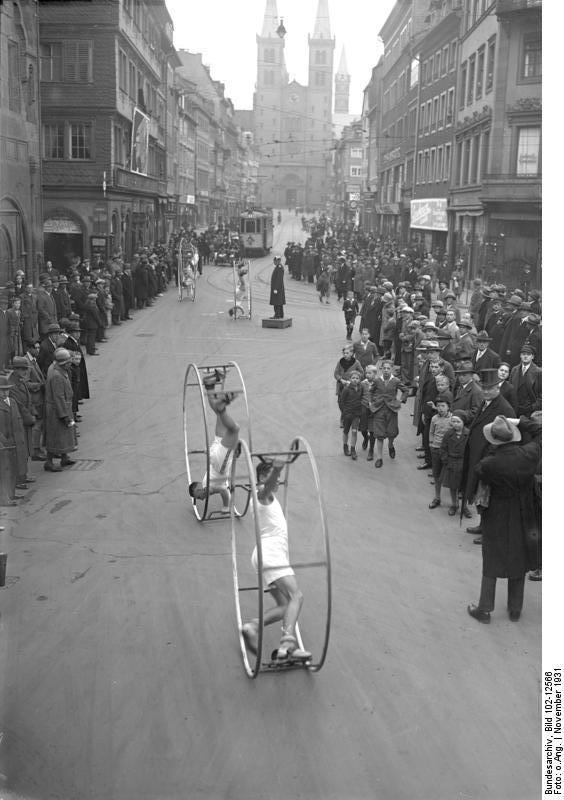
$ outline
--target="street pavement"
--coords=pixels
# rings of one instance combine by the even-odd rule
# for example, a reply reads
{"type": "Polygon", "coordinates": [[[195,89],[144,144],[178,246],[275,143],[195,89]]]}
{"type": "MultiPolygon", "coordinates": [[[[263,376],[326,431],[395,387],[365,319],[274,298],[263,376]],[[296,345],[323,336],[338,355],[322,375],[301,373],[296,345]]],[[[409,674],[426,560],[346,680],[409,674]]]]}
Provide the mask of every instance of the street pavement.
{"type": "MultiPolygon", "coordinates": [[[[481,551],[444,505],[430,512],[432,492],[427,473],[417,471],[411,399],[401,408],[397,458],[376,471],[361,450],[357,463],[343,456],[332,375],[344,340],[344,320],[334,295],[329,306],[320,304],[313,286],[286,279],[287,312],[294,324],[286,330],[261,329],[261,319],[273,313],[268,303],[271,256],[252,262],[253,318],[234,321],[227,313],[232,295],[231,270],[206,265],[194,302],[178,302],[174,286],[152,308],[136,312],[133,321],[112,330],[99,358],[88,358],[92,398],[83,405],[77,466],[53,475],[32,464],[37,478],[17,510],[2,515],[1,550],[8,553],[7,585],[1,592],[1,654],[0,797],[33,800],[282,800],[531,800],[539,790],[541,585],[527,581],[524,612],[518,624],[507,619],[505,581],[499,581],[496,610],[488,627],[467,616],[466,605],[477,600],[481,573],[481,551]],[[329,648],[324,669],[314,674],[301,670],[246,678],[239,649],[234,608],[229,521],[197,523],[187,497],[182,424],[182,382],[187,364],[223,363],[236,360],[246,380],[255,453],[287,448],[294,436],[304,435],[315,453],[330,532],[333,612],[329,648]]],[[[306,470],[288,488],[291,526],[290,546],[300,549],[291,532],[321,540],[315,490],[306,470]]],[[[298,572],[304,603],[302,631],[306,645],[322,641],[324,567],[298,572]]],[[[274,254],[302,236],[298,219],[288,213],[276,228],[274,254]]],[[[230,407],[247,431],[242,398],[230,407]]],[[[249,531],[249,516],[236,531],[249,531]]]]}

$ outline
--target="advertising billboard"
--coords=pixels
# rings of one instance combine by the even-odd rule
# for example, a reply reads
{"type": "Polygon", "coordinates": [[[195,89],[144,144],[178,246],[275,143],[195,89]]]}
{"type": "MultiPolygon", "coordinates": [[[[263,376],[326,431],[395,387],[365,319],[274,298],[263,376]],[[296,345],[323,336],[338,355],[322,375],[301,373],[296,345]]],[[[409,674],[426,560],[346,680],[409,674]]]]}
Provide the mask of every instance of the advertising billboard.
{"type": "Polygon", "coordinates": [[[448,227],[447,220],[447,202],[446,198],[430,198],[432,199],[411,200],[411,218],[410,227],[430,230],[447,231],[448,227]]]}

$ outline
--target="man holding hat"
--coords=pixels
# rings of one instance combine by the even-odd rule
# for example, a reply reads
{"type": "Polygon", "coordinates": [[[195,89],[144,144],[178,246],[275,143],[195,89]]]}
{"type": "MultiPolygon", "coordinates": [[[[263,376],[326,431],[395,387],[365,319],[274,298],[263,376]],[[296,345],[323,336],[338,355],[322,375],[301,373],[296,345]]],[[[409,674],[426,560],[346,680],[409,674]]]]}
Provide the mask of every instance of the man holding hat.
{"type": "Polygon", "coordinates": [[[70,377],[70,371],[72,364],[70,352],[64,348],[57,348],[54,354],[54,362],[48,370],[45,393],[45,444],[47,452],[47,459],[44,465],[45,471],[60,472],[64,466],[70,466],[75,462],[67,455],[75,449],[75,425],[72,407],[73,393],[70,377]],[[53,459],[57,457],[61,458],[60,466],[54,464],[53,459]]]}
{"type": "MultiPolygon", "coordinates": [[[[462,479],[461,485],[463,492],[463,507],[474,502],[478,481],[475,466],[484,456],[488,443],[483,433],[484,426],[489,424],[499,415],[514,417],[516,412],[511,406],[500,394],[500,380],[497,369],[480,370],[479,378],[483,397],[482,402],[474,415],[468,414],[467,426],[469,430],[464,456],[462,479]]],[[[467,531],[474,533],[481,533],[481,525],[467,531]]],[[[480,540],[475,538],[474,543],[480,544],[480,540]]]]}
{"type": "Polygon", "coordinates": [[[482,369],[487,369],[498,368],[501,361],[499,355],[490,349],[491,338],[486,331],[482,330],[477,334],[476,341],[476,349],[471,358],[472,363],[475,373],[482,369]]]}
{"type": "Polygon", "coordinates": [[[508,579],[507,609],[510,621],[517,621],[520,617],[523,604],[525,577],[527,571],[540,567],[540,521],[534,497],[534,482],[541,456],[542,422],[521,417],[520,419],[498,415],[483,427],[483,436],[494,452],[476,462],[476,476],[490,489],[487,505],[482,508],[482,577],[479,603],[468,605],[468,613],[479,622],[488,624],[495,605],[496,578],[508,579]],[[522,435],[525,431],[531,439],[527,444],[522,444],[522,435]]]}
{"type": "Polygon", "coordinates": [[[284,271],[280,257],[274,257],[274,268],[271,276],[270,293],[270,298],[269,302],[274,308],[274,314],[271,319],[284,319],[285,294],[284,281],[284,271]]]}
{"type": "Polygon", "coordinates": [[[509,380],[516,390],[518,404],[516,411],[519,416],[530,417],[533,411],[542,410],[542,369],[533,363],[534,355],[534,348],[525,343],[521,348],[520,355],[520,364],[512,368],[509,380]]]}
{"type": "Polygon", "coordinates": [[[45,277],[37,291],[37,307],[39,335],[42,340],[48,336],[48,329],[50,325],[57,323],[57,311],[55,301],[52,295],[52,282],[50,278],[45,277]]]}

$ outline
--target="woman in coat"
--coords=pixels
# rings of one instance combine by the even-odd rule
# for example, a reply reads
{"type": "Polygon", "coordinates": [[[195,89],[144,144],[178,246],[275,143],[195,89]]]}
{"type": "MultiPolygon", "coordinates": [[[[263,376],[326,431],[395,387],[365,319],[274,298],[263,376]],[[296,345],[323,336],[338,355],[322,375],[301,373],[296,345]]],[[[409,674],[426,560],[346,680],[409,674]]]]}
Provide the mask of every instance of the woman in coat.
{"type": "Polygon", "coordinates": [[[497,578],[508,578],[508,596],[507,605],[510,621],[519,620],[523,604],[525,572],[538,568],[540,521],[535,514],[534,479],[541,456],[541,422],[523,417],[519,419],[498,416],[483,428],[483,435],[492,447],[489,453],[476,464],[476,472],[482,484],[490,489],[481,495],[484,504],[481,509],[483,569],[479,605],[468,605],[468,613],[480,622],[490,623],[490,613],[494,610],[496,582],[497,578]],[[531,439],[524,444],[523,433],[531,439]]]}

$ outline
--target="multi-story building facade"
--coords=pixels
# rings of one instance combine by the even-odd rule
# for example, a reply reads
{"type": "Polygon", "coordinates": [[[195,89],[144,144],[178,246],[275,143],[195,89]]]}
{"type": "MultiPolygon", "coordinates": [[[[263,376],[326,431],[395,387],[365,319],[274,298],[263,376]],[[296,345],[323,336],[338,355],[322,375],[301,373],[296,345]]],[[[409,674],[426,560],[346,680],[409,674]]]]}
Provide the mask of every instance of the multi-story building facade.
{"type": "Polygon", "coordinates": [[[437,0],[431,6],[429,18],[429,29],[418,41],[419,74],[417,104],[417,122],[415,134],[415,146],[416,158],[414,166],[412,196],[410,214],[411,242],[418,242],[422,251],[435,253],[441,257],[447,250],[448,223],[447,208],[452,160],[452,143],[455,120],[455,98],[457,78],[457,51],[460,20],[460,11],[453,9],[451,0],[437,0]]]}
{"type": "Polygon", "coordinates": [[[481,199],[486,223],[485,238],[481,267],[487,274],[502,275],[503,280],[511,284],[541,285],[542,232],[541,184],[542,172],[541,144],[542,122],[542,77],[541,0],[498,0],[495,11],[499,23],[497,37],[498,67],[495,73],[495,84],[488,164],[482,179],[481,199]]]}
{"type": "Polygon", "coordinates": [[[285,63],[283,35],[279,35],[279,21],[276,0],[267,0],[261,36],[257,36],[257,79],[253,102],[255,142],[260,151],[260,204],[271,207],[286,207],[299,206],[325,209],[329,186],[326,155],[332,145],[333,56],[335,41],[332,37],[327,0],[319,0],[313,33],[308,39],[309,60],[307,85],[303,86],[296,81],[289,82],[285,63]]]}
{"type": "Polygon", "coordinates": [[[72,2],[41,4],[40,9],[41,86],[44,208],[44,256],[62,269],[75,259],[88,255],[108,258],[112,251],[123,252],[128,258],[143,245],[166,240],[170,224],[167,220],[166,116],[168,64],[176,58],[172,43],[172,21],[163,1],[127,0],[87,4],[72,2]]]}
{"type": "Polygon", "coordinates": [[[498,22],[495,12],[496,0],[464,1],[460,32],[458,82],[456,102],[457,118],[453,145],[454,149],[449,208],[452,243],[451,256],[463,259],[469,276],[477,274],[483,261],[486,226],[482,200],[482,179],[488,168],[494,107],[497,89],[495,80],[496,70],[500,68],[498,49],[498,22]]]}
{"type": "Polygon", "coordinates": [[[179,71],[175,69],[174,78],[174,86],[172,94],[174,99],[171,116],[175,134],[169,154],[169,160],[174,162],[176,166],[175,180],[175,197],[176,227],[192,228],[196,226],[196,191],[195,187],[196,149],[196,130],[197,124],[193,102],[193,98],[196,93],[196,85],[182,76],[179,71]]]}
{"type": "Polygon", "coordinates": [[[405,244],[409,236],[411,189],[413,181],[415,137],[417,121],[417,110],[419,63],[417,44],[428,23],[429,0],[397,0],[380,33],[384,46],[382,75],[381,158],[380,163],[379,202],[376,207],[380,232],[395,239],[405,244]]]}
{"type": "Polygon", "coordinates": [[[362,218],[363,229],[376,232],[378,223],[376,212],[376,207],[378,200],[380,150],[381,146],[380,137],[381,128],[380,123],[382,96],[382,79],[383,57],[372,70],[371,79],[365,88],[363,97],[362,124],[364,139],[364,170],[366,177],[361,196],[362,218]]]}
{"type": "Polygon", "coordinates": [[[23,269],[29,280],[36,279],[41,265],[42,235],[40,139],[39,66],[37,4],[31,0],[16,0],[18,2],[0,3],[0,287],[13,279],[16,270],[23,269]]]}
{"type": "Polygon", "coordinates": [[[362,191],[366,180],[364,162],[364,141],[362,121],[358,120],[349,125],[344,127],[340,139],[336,142],[334,160],[334,181],[335,187],[333,195],[335,211],[338,218],[345,222],[359,221],[362,191]]]}

